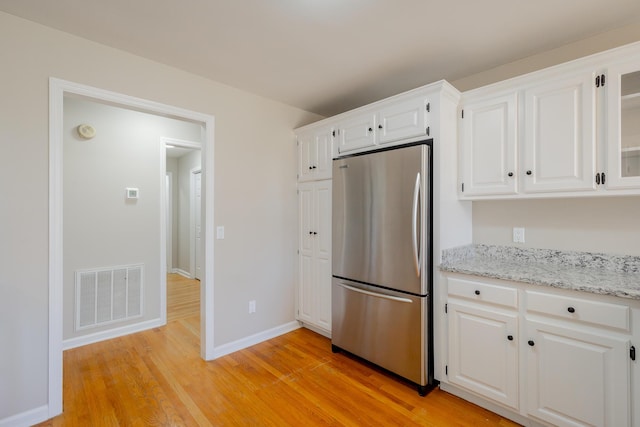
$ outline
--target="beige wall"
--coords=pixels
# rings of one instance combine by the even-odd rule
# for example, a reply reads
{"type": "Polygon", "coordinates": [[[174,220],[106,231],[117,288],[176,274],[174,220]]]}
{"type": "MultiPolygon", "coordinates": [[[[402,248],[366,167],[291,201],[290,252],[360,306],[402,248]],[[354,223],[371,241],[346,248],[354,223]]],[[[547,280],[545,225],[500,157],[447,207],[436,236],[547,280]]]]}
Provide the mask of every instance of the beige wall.
{"type": "MultiPolygon", "coordinates": [[[[512,230],[514,226],[525,227],[526,243],[517,245],[529,247],[640,255],[640,197],[604,197],[572,199],[503,201],[491,201],[473,202],[473,243],[512,245],[512,230]]],[[[619,46],[640,40],[640,22],[584,40],[566,45],[542,54],[527,58],[452,82],[455,87],[462,91],[468,90],[619,46]]]]}
{"type": "Polygon", "coordinates": [[[4,14],[0,12],[0,55],[2,59],[0,93],[0,372],[0,420],[41,407],[47,403],[48,357],[48,190],[49,183],[48,100],[49,77],[54,77],[180,107],[215,116],[215,223],[226,226],[226,240],[215,240],[215,346],[230,342],[294,320],[294,300],[296,229],[296,157],[292,129],[316,120],[320,117],[166,66],[4,14]],[[249,298],[258,300],[258,313],[249,316],[246,309],[249,298]]]}

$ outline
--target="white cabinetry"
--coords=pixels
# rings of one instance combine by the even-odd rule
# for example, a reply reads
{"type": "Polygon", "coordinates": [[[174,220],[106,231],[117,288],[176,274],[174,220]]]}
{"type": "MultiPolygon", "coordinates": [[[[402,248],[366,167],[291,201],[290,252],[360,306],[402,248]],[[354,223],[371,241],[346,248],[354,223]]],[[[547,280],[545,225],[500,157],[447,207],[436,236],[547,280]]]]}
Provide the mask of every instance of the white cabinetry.
{"type": "Polygon", "coordinates": [[[573,77],[548,81],[524,91],[524,138],[522,163],[524,172],[522,189],[525,193],[540,192],[595,190],[595,166],[596,144],[595,121],[595,85],[593,72],[580,73],[573,77]]]}
{"type": "Polygon", "coordinates": [[[465,196],[474,196],[508,194],[515,194],[518,180],[517,157],[517,91],[478,99],[466,98],[461,119],[460,139],[461,151],[460,155],[462,168],[464,175],[462,179],[464,186],[461,190],[465,196]]]}
{"type": "Polygon", "coordinates": [[[640,188],[640,62],[637,55],[631,59],[612,64],[607,70],[607,105],[608,118],[607,125],[607,171],[605,185],[611,189],[626,189],[640,188]]]}
{"type": "Polygon", "coordinates": [[[426,94],[422,91],[400,95],[371,105],[356,114],[345,114],[339,119],[336,134],[337,142],[336,157],[341,155],[373,148],[381,144],[386,144],[400,141],[407,142],[418,138],[431,136],[431,129],[428,122],[428,118],[431,107],[426,94]]]}
{"type": "Polygon", "coordinates": [[[456,279],[449,279],[449,299],[447,305],[449,324],[449,345],[448,378],[450,382],[475,392],[511,408],[518,410],[518,329],[517,290],[478,282],[456,279]]]}
{"type": "Polygon", "coordinates": [[[331,160],[333,136],[333,128],[329,126],[298,135],[298,181],[304,181],[313,180],[330,179],[331,175],[332,159],[331,160]]]}
{"type": "Polygon", "coordinates": [[[466,397],[470,393],[483,399],[472,401],[525,424],[532,420],[558,426],[640,426],[639,399],[640,374],[634,346],[640,338],[639,303],[631,300],[488,279],[469,275],[447,274],[447,310],[448,338],[447,375],[441,386],[444,390],[466,397]]]}
{"type": "Polygon", "coordinates": [[[376,122],[374,113],[369,112],[349,118],[338,125],[337,138],[338,136],[338,155],[359,149],[375,145],[375,124],[376,122]]]}
{"type": "Polygon", "coordinates": [[[298,187],[299,209],[299,255],[298,320],[320,329],[326,333],[331,333],[331,297],[330,293],[331,285],[331,180],[300,183],[298,187]]]}
{"type": "Polygon", "coordinates": [[[629,356],[630,342],[629,330],[630,320],[630,311],[628,306],[558,296],[542,292],[526,291],[527,307],[526,334],[527,386],[527,406],[529,414],[558,426],[630,426],[630,360],[629,356]]]}
{"type": "Polygon", "coordinates": [[[459,151],[459,196],[463,199],[487,199],[635,195],[640,194],[640,59],[640,43],[630,45],[463,93],[461,104],[459,151]]]}

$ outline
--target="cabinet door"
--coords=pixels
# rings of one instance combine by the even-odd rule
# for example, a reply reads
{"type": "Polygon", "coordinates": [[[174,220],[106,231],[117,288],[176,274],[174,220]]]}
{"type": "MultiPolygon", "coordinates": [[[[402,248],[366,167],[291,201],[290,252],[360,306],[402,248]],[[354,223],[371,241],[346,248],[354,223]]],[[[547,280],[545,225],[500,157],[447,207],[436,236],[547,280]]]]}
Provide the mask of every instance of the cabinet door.
{"type": "Polygon", "coordinates": [[[377,133],[378,142],[385,143],[427,135],[426,115],[427,113],[427,100],[421,96],[396,102],[380,110],[378,114],[377,133]]]}
{"type": "Polygon", "coordinates": [[[330,304],[331,274],[331,180],[304,182],[299,185],[298,191],[299,203],[299,250],[298,319],[306,323],[322,328],[327,331],[331,331],[331,308],[330,304]]]}
{"type": "Polygon", "coordinates": [[[524,133],[525,137],[522,164],[522,187],[525,192],[543,192],[595,190],[596,135],[595,130],[595,92],[594,73],[585,73],[571,78],[556,80],[525,90],[525,114],[524,133]]]}
{"type": "Polygon", "coordinates": [[[331,235],[332,231],[331,224],[332,181],[328,180],[315,182],[315,204],[314,211],[317,234],[314,234],[314,273],[315,281],[314,286],[315,324],[320,327],[331,332],[331,235]]]}
{"type": "Polygon", "coordinates": [[[298,136],[298,181],[307,181],[313,179],[314,172],[313,165],[315,162],[317,146],[313,134],[302,134],[298,136]]]}
{"type": "Polygon", "coordinates": [[[448,302],[449,332],[449,349],[448,378],[451,383],[458,385],[514,409],[518,409],[518,362],[517,337],[518,325],[516,313],[509,314],[448,302]]]}
{"type": "Polygon", "coordinates": [[[299,276],[298,285],[298,319],[305,322],[313,323],[314,318],[313,301],[314,276],[313,272],[314,256],[313,236],[314,222],[314,182],[301,183],[298,188],[298,218],[299,222],[298,231],[299,242],[298,247],[298,272],[299,276]]]}
{"type": "Polygon", "coordinates": [[[569,329],[530,320],[527,323],[527,344],[528,413],[533,416],[559,426],[630,426],[629,398],[630,394],[629,377],[628,340],[611,336],[604,332],[602,336],[584,332],[578,328],[569,329]]]}
{"type": "Polygon", "coordinates": [[[375,145],[375,115],[372,113],[357,116],[340,124],[338,130],[338,155],[343,154],[358,149],[368,147],[375,145]]]}
{"type": "Polygon", "coordinates": [[[515,194],[517,186],[517,170],[516,166],[517,146],[516,122],[517,118],[517,94],[515,93],[474,101],[464,105],[463,110],[464,116],[460,118],[461,140],[461,153],[464,185],[463,196],[473,196],[515,194]]]}
{"type": "Polygon", "coordinates": [[[298,180],[303,181],[329,179],[331,178],[331,161],[333,136],[332,135],[333,129],[330,127],[320,129],[308,134],[303,134],[298,136],[298,180]]]}
{"type": "Polygon", "coordinates": [[[607,82],[605,86],[607,93],[607,110],[608,114],[607,133],[607,158],[605,176],[606,176],[605,185],[610,189],[621,189],[640,188],[640,61],[634,61],[618,64],[609,68],[607,74],[607,82]]]}

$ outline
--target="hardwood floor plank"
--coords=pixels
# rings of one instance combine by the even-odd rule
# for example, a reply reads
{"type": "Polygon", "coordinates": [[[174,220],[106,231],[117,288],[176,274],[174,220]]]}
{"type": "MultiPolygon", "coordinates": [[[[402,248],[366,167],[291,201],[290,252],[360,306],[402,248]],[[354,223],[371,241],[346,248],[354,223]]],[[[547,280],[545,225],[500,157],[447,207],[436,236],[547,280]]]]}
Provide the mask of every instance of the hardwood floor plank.
{"type": "Polygon", "coordinates": [[[424,397],[419,396],[415,387],[382,370],[344,353],[332,354],[329,339],[305,329],[300,329],[209,362],[202,361],[199,355],[199,314],[170,321],[167,326],[107,341],[69,350],[64,353],[64,414],[39,425],[44,426],[256,426],[369,426],[516,426],[512,422],[437,389],[424,397]]]}

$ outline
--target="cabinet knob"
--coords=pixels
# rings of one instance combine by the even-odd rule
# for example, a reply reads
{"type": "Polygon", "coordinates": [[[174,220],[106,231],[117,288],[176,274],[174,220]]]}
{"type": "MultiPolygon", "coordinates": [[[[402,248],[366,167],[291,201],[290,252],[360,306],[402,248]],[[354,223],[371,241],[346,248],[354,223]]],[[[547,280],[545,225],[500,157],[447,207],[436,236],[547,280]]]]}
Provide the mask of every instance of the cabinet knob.
{"type": "Polygon", "coordinates": [[[527,170],[526,173],[528,175],[532,175],[532,171],[531,170],[527,170]]]}
{"type": "Polygon", "coordinates": [[[317,232],[313,232],[313,235],[317,235],[318,233],[317,232]]]}
{"type": "Polygon", "coordinates": [[[567,311],[570,313],[575,313],[575,308],[570,306],[570,307],[567,308],[567,311]]]}
{"type": "Polygon", "coordinates": [[[480,295],[480,291],[479,290],[475,290],[474,294],[475,292],[475,295],[480,295]]]}
{"type": "Polygon", "coordinates": [[[309,231],[309,235],[313,235],[313,232],[311,231],[309,231]]]}
{"type": "Polygon", "coordinates": [[[378,129],[383,129],[383,128],[382,124],[379,124],[378,127],[378,129]]]}
{"type": "Polygon", "coordinates": [[[368,129],[369,132],[372,132],[373,130],[370,126],[368,129]]]}
{"type": "Polygon", "coordinates": [[[535,344],[536,343],[532,340],[529,340],[528,343],[529,346],[534,346],[535,344]]]}
{"type": "Polygon", "coordinates": [[[314,165],[313,167],[312,165],[312,169],[316,169],[318,167],[314,165]]]}
{"type": "Polygon", "coordinates": [[[513,175],[513,172],[509,172],[508,175],[509,177],[513,177],[514,173],[513,175]]]}
{"type": "Polygon", "coordinates": [[[509,341],[513,341],[514,338],[513,335],[508,335],[507,338],[509,341]]]}
{"type": "Polygon", "coordinates": [[[309,166],[308,169],[311,170],[314,168],[311,166],[309,166]]]}

